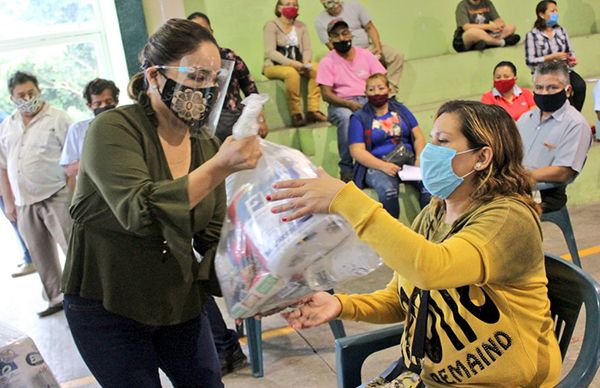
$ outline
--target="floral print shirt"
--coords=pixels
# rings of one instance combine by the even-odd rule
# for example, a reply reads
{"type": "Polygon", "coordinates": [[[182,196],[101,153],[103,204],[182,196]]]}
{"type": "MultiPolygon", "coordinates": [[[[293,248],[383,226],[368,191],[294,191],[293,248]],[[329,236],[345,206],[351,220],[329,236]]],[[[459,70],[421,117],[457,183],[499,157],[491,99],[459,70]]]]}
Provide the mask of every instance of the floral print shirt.
{"type": "Polygon", "coordinates": [[[219,48],[221,59],[233,61],[235,63],[232,75],[228,88],[227,94],[223,108],[233,112],[238,112],[242,110],[242,106],[241,103],[242,99],[240,91],[244,92],[244,97],[254,93],[258,93],[257,87],[245,63],[233,50],[226,48],[219,48]]]}

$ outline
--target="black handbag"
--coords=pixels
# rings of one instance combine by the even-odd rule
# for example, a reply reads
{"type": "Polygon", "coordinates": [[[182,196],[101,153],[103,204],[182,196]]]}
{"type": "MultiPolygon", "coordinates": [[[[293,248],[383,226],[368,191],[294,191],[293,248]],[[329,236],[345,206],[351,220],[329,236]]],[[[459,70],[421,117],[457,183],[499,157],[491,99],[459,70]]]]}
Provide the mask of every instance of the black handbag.
{"type": "Polygon", "coordinates": [[[415,161],[415,155],[413,151],[409,149],[402,143],[401,143],[396,146],[396,148],[387,154],[382,158],[383,160],[397,165],[402,166],[406,164],[410,165],[414,165],[415,161]]]}
{"type": "MultiPolygon", "coordinates": [[[[300,62],[303,62],[303,58],[302,53],[297,45],[288,45],[283,46],[277,45],[276,50],[288,59],[293,60],[300,62]]],[[[276,22],[274,22],[276,27],[280,30],[283,35],[287,35],[276,22]]],[[[278,63],[274,61],[276,64],[278,63]]]]}
{"type": "Polygon", "coordinates": [[[303,62],[302,59],[302,54],[298,46],[288,45],[284,46],[276,46],[276,50],[289,59],[294,60],[299,62],[303,62]]]}

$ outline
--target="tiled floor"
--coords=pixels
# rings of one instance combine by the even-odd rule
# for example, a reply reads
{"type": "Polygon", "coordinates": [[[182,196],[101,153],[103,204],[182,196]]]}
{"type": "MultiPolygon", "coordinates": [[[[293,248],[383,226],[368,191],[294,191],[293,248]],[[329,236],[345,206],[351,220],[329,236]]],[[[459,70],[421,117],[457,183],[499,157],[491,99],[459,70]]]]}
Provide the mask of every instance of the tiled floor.
{"type": "MultiPolygon", "coordinates": [[[[0,321],[7,323],[23,331],[32,337],[56,377],[63,387],[94,387],[98,386],[79,356],[71,338],[63,312],[43,319],[38,319],[35,312],[44,309],[46,305],[42,299],[39,278],[35,274],[13,280],[9,275],[15,268],[20,252],[7,221],[0,216],[0,245],[2,249],[0,264],[0,321]]],[[[263,342],[265,377],[260,379],[253,378],[249,368],[225,377],[224,382],[227,387],[335,387],[335,356],[333,348],[333,337],[328,326],[297,332],[285,327],[284,321],[276,315],[263,319],[263,329],[266,337],[263,342]],[[283,330],[269,331],[283,327],[283,330]]],[[[580,250],[600,246],[600,203],[571,209],[570,212],[580,250]]],[[[390,277],[391,271],[381,268],[373,274],[354,282],[340,286],[338,290],[349,292],[367,292],[382,287],[390,277]]],[[[389,362],[398,357],[398,348],[379,353],[368,359],[363,371],[363,376],[373,376],[385,368],[389,362]]],[[[546,222],[543,226],[545,237],[545,250],[563,255],[568,250],[557,227],[546,222]]],[[[584,269],[600,281],[600,253],[592,253],[582,258],[584,269]]],[[[572,364],[577,355],[583,333],[582,325],[578,325],[565,364],[566,369],[572,364]]],[[[371,330],[376,326],[370,324],[345,322],[348,335],[371,330]]],[[[600,388],[600,375],[595,378],[591,386],[600,388]]],[[[169,382],[163,377],[164,386],[170,386],[169,382]]]]}

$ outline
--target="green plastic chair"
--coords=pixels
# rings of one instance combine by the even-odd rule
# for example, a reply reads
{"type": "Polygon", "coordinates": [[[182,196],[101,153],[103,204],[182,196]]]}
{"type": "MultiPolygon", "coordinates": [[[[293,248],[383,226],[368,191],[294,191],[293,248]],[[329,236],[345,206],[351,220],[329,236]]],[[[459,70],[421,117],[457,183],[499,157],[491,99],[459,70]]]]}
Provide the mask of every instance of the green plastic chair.
{"type": "MultiPolygon", "coordinates": [[[[554,211],[541,214],[541,222],[551,222],[558,226],[564,237],[570,254],[572,259],[573,263],[581,268],[582,267],[574,234],[567,207],[565,204],[561,209],[554,211]]],[[[557,184],[542,182],[538,183],[536,188],[539,190],[558,187],[557,184]]]]}
{"type": "Polygon", "coordinates": [[[589,275],[576,265],[552,254],[546,253],[545,257],[546,269],[548,280],[548,294],[551,304],[551,314],[555,323],[555,333],[557,337],[563,360],[566,354],[582,305],[585,305],[585,328],[582,345],[575,363],[573,367],[557,386],[562,388],[573,387],[587,387],[593,379],[600,364],[600,285],[589,275]]]}
{"type": "MultiPolygon", "coordinates": [[[[593,379],[600,364],[600,285],[580,268],[569,262],[554,255],[546,253],[545,263],[548,280],[548,294],[551,304],[551,314],[555,323],[555,329],[563,361],[566,354],[582,305],[585,305],[585,329],[581,349],[573,367],[557,386],[562,388],[587,387],[593,379]]],[[[337,387],[342,388],[353,388],[361,385],[361,368],[367,357],[375,352],[398,345],[404,328],[403,323],[370,332],[343,338],[336,340],[336,355],[337,387]]],[[[393,364],[379,376],[385,377],[395,368],[393,364]]]]}

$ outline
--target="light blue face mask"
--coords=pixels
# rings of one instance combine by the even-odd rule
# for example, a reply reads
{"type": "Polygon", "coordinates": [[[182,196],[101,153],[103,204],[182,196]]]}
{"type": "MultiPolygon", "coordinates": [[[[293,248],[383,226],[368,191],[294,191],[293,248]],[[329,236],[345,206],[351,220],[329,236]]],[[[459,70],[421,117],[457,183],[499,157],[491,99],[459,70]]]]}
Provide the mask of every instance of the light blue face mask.
{"type": "Polygon", "coordinates": [[[554,12],[550,14],[550,18],[546,21],[546,23],[548,27],[552,27],[556,25],[558,22],[558,13],[556,12],[554,12]]]}
{"type": "Polygon", "coordinates": [[[461,177],[456,175],[452,167],[452,160],[457,155],[474,151],[476,148],[458,152],[451,148],[439,146],[429,143],[424,148],[420,156],[420,164],[425,188],[432,194],[443,199],[447,199],[464,180],[465,177],[473,173],[475,169],[461,177]]]}

